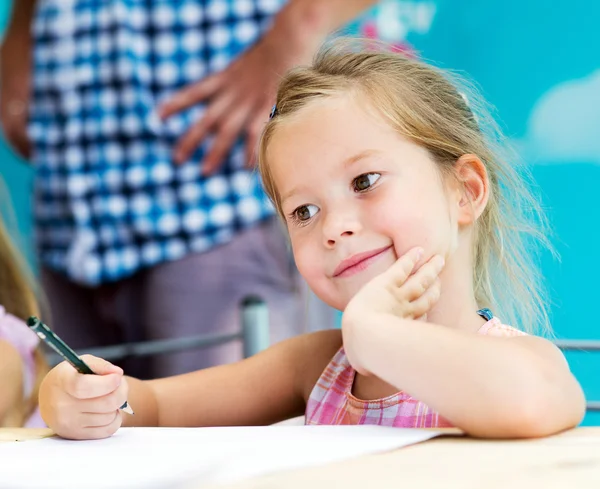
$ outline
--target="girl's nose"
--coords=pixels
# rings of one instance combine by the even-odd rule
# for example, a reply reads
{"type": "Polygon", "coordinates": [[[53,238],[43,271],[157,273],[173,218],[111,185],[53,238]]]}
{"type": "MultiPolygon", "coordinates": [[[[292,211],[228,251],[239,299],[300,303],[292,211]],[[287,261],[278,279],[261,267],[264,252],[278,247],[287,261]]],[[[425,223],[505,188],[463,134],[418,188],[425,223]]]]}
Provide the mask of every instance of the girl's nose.
{"type": "Polygon", "coordinates": [[[346,212],[342,212],[330,213],[325,220],[323,227],[323,231],[324,243],[326,247],[331,248],[335,247],[341,240],[347,239],[359,232],[362,227],[357,215],[347,210],[346,212]]]}

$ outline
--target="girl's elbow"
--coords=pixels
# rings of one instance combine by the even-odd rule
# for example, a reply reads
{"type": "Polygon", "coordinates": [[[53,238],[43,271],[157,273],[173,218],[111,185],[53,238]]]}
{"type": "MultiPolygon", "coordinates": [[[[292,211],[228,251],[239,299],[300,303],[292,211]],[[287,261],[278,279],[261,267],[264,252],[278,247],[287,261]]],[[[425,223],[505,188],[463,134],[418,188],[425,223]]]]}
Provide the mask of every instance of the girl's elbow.
{"type": "Polygon", "coordinates": [[[583,419],[586,407],[585,398],[578,384],[576,389],[564,389],[561,396],[552,395],[553,390],[534,389],[529,395],[522,395],[518,402],[507,403],[501,408],[494,409],[493,414],[479,417],[470,417],[461,428],[471,436],[486,438],[539,438],[553,435],[568,429],[576,427],[583,419]]]}
{"type": "Polygon", "coordinates": [[[541,392],[537,395],[532,395],[515,407],[513,416],[507,416],[508,421],[506,427],[507,431],[512,433],[514,437],[525,438],[535,438],[549,436],[575,427],[580,424],[585,415],[586,407],[585,395],[574,378],[572,384],[556,393],[556,389],[550,388],[545,394],[541,392]]]}
{"type": "Polygon", "coordinates": [[[523,378],[518,401],[509,407],[515,414],[510,417],[512,422],[511,431],[515,432],[515,436],[531,438],[549,436],[577,426],[585,416],[586,404],[585,396],[580,384],[571,372],[561,364],[559,368],[548,368],[547,363],[545,369],[530,368],[531,376],[523,378]]]}

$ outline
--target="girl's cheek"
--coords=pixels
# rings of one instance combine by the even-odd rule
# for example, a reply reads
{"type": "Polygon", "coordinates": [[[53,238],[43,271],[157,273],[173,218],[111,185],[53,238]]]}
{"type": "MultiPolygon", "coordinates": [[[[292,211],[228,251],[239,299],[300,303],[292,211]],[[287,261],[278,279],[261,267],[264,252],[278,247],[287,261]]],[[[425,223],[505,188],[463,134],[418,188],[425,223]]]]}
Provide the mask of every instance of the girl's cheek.
{"type": "Polygon", "coordinates": [[[293,257],[299,272],[307,281],[322,273],[321,265],[315,254],[311,252],[309,248],[299,246],[293,248],[293,257]]]}
{"type": "Polygon", "coordinates": [[[423,227],[421,222],[414,221],[401,227],[398,232],[396,232],[392,238],[394,242],[394,247],[397,258],[400,258],[412,249],[416,247],[420,247],[424,249],[424,258],[426,258],[431,251],[433,246],[432,241],[432,237],[423,227]]]}

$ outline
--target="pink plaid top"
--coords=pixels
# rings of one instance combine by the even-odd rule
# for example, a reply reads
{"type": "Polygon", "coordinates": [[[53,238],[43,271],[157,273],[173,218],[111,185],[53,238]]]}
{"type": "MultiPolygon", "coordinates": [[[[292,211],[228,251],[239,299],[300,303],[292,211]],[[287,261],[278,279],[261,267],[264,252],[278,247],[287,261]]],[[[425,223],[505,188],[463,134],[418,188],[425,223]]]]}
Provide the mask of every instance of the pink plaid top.
{"type": "MultiPolygon", "coordinates": [[[[306,425],[346,425],[369,424],[398,427],[413,428],[448,427],[453,425],[425,404],[402,391],[385,398],[367,401],[357,398],[351,393],[356,371],[351,367],[342,346],[327,366],[312,391],[307,404],[305,421],[306,425]]],[[[510,337],[526,335],[526,333],[502,324],[498,318],[492,318],[477,331],[481,334],[502,337],[510,337]]]]}

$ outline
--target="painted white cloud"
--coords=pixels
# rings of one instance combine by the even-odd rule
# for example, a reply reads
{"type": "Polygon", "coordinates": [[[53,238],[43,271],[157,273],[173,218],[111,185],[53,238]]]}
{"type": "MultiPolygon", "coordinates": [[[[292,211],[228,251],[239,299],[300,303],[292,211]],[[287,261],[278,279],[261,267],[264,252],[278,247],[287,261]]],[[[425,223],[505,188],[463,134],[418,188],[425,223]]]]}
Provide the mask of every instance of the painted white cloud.
{"type": "Polygon", "coordinates": [[[388,0],[380,3],[376,13],[376,20],[378,32],[378,37],[387,42],[394,42],[405,41],[410,32],[414,32],[418,34],[426,34],[430,29],[436,13],[436,4],[433,2],[415,2],[392,0],[388,0]]]}
{"type": "Polygon", "coordinates": [[[535,163],[567,163],[571,162],[600,164],[600,69],[586,77],[558,84],[543,95],[533,108],[528,124],[527,136],[523,140],[516,142],[526,160],[535,163]]]}

